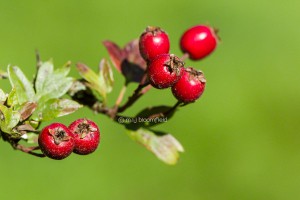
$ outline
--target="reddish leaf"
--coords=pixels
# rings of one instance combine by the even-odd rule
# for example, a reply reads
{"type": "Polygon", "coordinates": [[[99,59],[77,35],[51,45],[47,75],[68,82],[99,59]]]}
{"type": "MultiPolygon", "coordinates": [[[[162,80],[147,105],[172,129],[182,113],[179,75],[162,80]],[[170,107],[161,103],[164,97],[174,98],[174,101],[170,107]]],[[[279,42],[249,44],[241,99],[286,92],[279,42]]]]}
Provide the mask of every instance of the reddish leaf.
{"type": "Polygon", "coordinates": [[[107,50],[110,56],[111,60],[113,64],[116,68],[119,71],[125,76],[127,83],[132,82],[139,82],[141,81],[144,74],[147,66],[146,63],[141,56],[139,50],[139,43],[137,39],[136,39],[126,44],[124,48],[122,50],[119,46],[114,43],[110,41],[104,41],[103,43],[107,50]]]}
{"type": "Polygon", "coordinates": [[[103,44],[106,48],[110,56],[110,58],[113,64],[120,73],[121,71],[121,63],[124,59],[125,57],[123,52],[122,49],[120,49],[118,45],[113,42],[106,40],[107,41],[103,41],[103,44]]]}
{"type": "Polygon", "coordinates": [[[145,61],[140,54],[139,47],[139,41],[140,40],[137,39],[133,40],[126,45],[123,50],[125,52],[125,56],[127,60],[131,63],[133,63],[139,66],[140,66],[141,69],[146,70],[146,68],[147,66],[145,61]]]}

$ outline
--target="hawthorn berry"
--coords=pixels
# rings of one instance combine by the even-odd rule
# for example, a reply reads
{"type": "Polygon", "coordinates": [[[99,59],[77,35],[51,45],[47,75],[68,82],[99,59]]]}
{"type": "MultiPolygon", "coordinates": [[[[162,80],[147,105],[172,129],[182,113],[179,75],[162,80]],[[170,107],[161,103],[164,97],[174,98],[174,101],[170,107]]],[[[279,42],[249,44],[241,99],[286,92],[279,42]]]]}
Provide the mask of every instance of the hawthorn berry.
{"type": "Polygon", "coordinates": [[[167,34],[163,30],[158,27],[148,26],[145,31],[144,31],[140,37],[139,42],[139,47],[141,56],[147,61],[154,59],[157,55],[169,53],[170,45],[169,39],[167,34]]]}
{"type": "Polygon", "coordinates": [[[217,45],[218,41],[218,37],[215,30],[211,27],[203,25],[198,25],[189,29],[181,36],[180,45],[181,49],[183,52],[188,54],[190,59],[194,60],[198,60],[203,58],[209,55],[209,54],[213,52],[217,45]]]}
{"type": "Polygon", "coordinates": [[[149,62],[147,74],[151,85],[156,88],[161,89],[167,88],[170,87],[179,80],[182,74],[183,70],[184,63],[178,57],[173,54],[163,54],[159,55],[154,59],[149,62]]]}
{"type": "Polygon", "coordinates": [[[54,123],[50,125],[45,127],[41,132],[38,139],[38,142],[42,152],[48,157],[54,159],[59,160],[63,159],[67,157],[73,152],[74,146],[74,142],[73,135],[66,126],[60,123],[54,123]]]}
{"type": "Polygon", "coordinates": [[[186,103],[194,102],[196,100],[201,96],[204,91],[205,87],[206,81],[202,72],[198,70],[188,67],[189,68],[185,68],[183,74],[177,83],[175,83],[172,87],[172,92],[175,97],[180,101],[186,103]]]}
{"type": "Polygon", "coordinates": [[[92,121],[84,118],[82,119],[78,119],[71,123],[69,126],[70,131],[73,133],[75,142],[75,146],[73,152],[82,155],[86,155],[91,153],[95,151],[97,148],[99,144],[100,140],[100,132],[98,126],[92,121]]]}

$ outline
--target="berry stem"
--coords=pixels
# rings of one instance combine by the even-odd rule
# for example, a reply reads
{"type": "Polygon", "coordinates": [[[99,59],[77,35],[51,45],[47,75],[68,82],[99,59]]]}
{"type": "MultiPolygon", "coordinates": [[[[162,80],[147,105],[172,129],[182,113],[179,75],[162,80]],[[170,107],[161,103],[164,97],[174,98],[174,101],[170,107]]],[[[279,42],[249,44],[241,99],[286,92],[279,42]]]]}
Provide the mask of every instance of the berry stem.
{"type": "Polygon", "coordinates": [[[121,90],[120,91],[119,95],[115,103],[114,107],[119,107],[119,106],[121,103],[124,97],[125,93],[127,89],[127,84],[124,84],[121,90]]]}
{"type": "Polygon", "coordinates": [[[153,87],[150,85],[149,84],[147,77],[147,73],[145,73],[141,81],[138,86],[133,93],[128,99],[126,103],[122,106],[118,108],[118,112],[123,112],[132,105],[144,94],[153,87]]]}
{"type": "Polygon", "coordinates": [[[184,53],[184,55],[179,59],[182,61],[183,61],[189,58],[189,54],[188,53],[184,53]]]}
{"type": "Polygon", "coordinates": [[[164,111],[164,116],[167,116],[176,110],[178,106],[179,106],[183,103],[181,101],[177,101],[174,105],[174,106],[170,108],[170,109],[165,112],[164,111]]]}
{"type": "Polygon", "coordinates": [[[148,83],[143,85],[140,84],[134,92],[132,96],[129,97],[127,101],[123,106],[119,107],[118,112],[123,112],[128,108],[134,104],[140,97],[152,88],[152,86],[148,83]]]}

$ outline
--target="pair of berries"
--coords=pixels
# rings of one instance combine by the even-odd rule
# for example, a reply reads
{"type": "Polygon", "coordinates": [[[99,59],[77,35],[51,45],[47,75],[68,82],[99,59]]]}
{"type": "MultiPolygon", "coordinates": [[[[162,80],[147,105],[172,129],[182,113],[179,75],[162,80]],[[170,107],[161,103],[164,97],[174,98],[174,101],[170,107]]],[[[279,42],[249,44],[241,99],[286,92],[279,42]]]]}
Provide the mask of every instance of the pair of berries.
{"type": "Polygon", "coordinates": [[[38,142],[42,152],[48,157],[53,159],[60,160],[65,158],[69,156],[73,152],[77,154],[84,155],[90,154],[96,150],[99,144],[100,140],[100,132],[98,127],[93,121],[86,119],[78,119],[73,122],[67,128],[64,124],[58,123],[54,123],[50,125],[45,127],[41,132],[38,139],[38,142]]]}
{"type": "MultiPolygon", "coordinates": [[[[151,85],[156,88],[161,89],[172,87],[172,94],[180,101],[186,103],[194,102],[196,100],[200,97],[204,90],[206,81],[202,72],[191,67],[185,68],[182,60],[173,54],[169,54],[170,46],[168,35],[161,29],[157,27],[147,27],[146,31],[140,36],[139,44],[141,56],[148,62],[148,69],[147,73],[151,85]]],[[[216,47],[217,43],[217,37],[213,29],[207,26],[199,25],[189,29],[181,36],[180,46],[183,52],[187,54],[192,60],[198,60],[203,58],[210,54],[216,47]]]]}

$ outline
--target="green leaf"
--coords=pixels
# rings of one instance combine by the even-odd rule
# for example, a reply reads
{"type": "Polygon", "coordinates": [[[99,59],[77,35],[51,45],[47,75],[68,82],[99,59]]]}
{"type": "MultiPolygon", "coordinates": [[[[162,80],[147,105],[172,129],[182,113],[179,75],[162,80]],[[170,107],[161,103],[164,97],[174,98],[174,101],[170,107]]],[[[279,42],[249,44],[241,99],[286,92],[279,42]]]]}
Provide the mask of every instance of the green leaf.
{"type": "Polygon", "coordinates": [[[107,94],[108,93],[112,91],[113,80],[113,76],[111,68],[105,60],[100,61],[99,71],[99,75],[97,74],[87,66],[85,64],[79,63],[77,64],[77,68],[80,74],[88,83],[86,84],[92,91],[99,100],[104,100],[102,101],[106,102],[107,94]]]}
{"type": "Polygon", "coordinates": [[[45,80],[46,82],[47,77],[51,74],[52,74],[53,70],[53,65],[52,61],[47,61],[42,63],[38,70],[37,76],[35,82],[36,93],[40,93],[43,91],[45,80]]]}
{"type": "Polygon", "coordinates": [[[37,143],[38,141],[38,134],[34,133],[25,133],[27,134],[23,134],[21,137],[22,139],[26,141],[26,142],[31,144],[33,143],[37,143]]]}
{"type": "Polygon", "coordinates": [[[3,102],[5,102],[7,97],[3,90],[1,88],[0,91],[0,103],[3,102]]]}
{"type": "Polygon", "coordinates": [[[16,91],[15,87],[14,89],[13,87],[10,93],[9,93],[7,101],[7,105],[10,106],[18,105],[19,103],[18,104],[18,99],[16,91]]]}
{"type": "Polygon", "coordinates": [[[112,70],[108,62],[104,59],[102,59],[99,65],[99,85],[101,85],[106,94],[111,92],[113,88],[114,81],[113,74],[112,70]]]}
{"type": "Polygon", "coordinates": [[[66,99],[52,99],[43,104],[38,106],[37,110],[33,113],[32,119],[36,120],[37,121],[41,120],[44,121],[48,121],[54,119],[58,117],[64,116],[72,113],[82,107],[81,105],[76,102],[72,100],[66,99]]]}
{"type": "Polygon", "coordinates": [[[19,123],[20,119],[20,113],[17,111],[13,111],[12,108],[8,108],[5,106],[1,104],[0,105],[0,111],[1,129],[2,131],[8,133],[14,133],[13,128],[15,128],[18,123],[19,123]]]}
{"type": "Polygon", "coordinates": [[[9,79],[11,83],[12,87],[14,87],[16,90],[16,94],[18,98],[18,103],[21,104],[22,104],[28,101],[33,101],[33,100],[35,93],[31,83],[29,81],[19,67],[15,66],[8,66],[8,73],[9,79]]]}
{"type": "Polygon", "coordinates": [[[73,78],[69,77],[65,77],[64,74],[60,73],[53,73],[47,77],[44,83],[42,90],[38,93],[37,92],[36,99],[38,100],[42,100],[38,102],[45,102],[49,100],[50,99],[59,98],[66,94],[67,92],[70,88],[72,86],[73,78]]]}
{"type": "Polygon", "coordinates": [[[179,152],[183,152],[184,150],[181,144],[170,134],[162,133],[163,132],[152,131],[148,129],[142,128],[137,129],[139,130],[130,130],[129,129],[128,134],[132,139],[146,147],[147,149],[156,155],[158,159],[159,159],[165,163],[171,165],[173,165],[177,163],[179,156],[179,152]]]}

